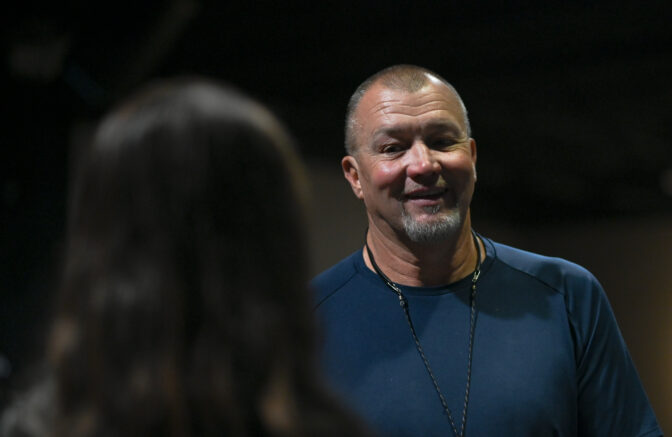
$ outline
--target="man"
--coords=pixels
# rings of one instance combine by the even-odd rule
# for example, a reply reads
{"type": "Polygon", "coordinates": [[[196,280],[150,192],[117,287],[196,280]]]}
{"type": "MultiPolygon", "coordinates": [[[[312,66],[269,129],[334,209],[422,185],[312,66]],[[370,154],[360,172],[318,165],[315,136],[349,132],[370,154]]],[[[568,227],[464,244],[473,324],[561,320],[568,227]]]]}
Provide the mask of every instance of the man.
{"type": "Polygon", "coordinates": [[[323,325],[326,373],[335,387],[382,436],[662,436],[601,286],[587,270],[566,261],[544,257],[499,244],[472,232],[469,208],[476,180],[476,144],[471,135],[466,109],[455,89],[437,74],[420,67],[403,65],[387,68],[363,82],[351,98],[346,123],[346,156],[342,161],[343,172],[355,195],[365,203],[369,223],[364,247],[314,279],[317,313],[323,325]]]}

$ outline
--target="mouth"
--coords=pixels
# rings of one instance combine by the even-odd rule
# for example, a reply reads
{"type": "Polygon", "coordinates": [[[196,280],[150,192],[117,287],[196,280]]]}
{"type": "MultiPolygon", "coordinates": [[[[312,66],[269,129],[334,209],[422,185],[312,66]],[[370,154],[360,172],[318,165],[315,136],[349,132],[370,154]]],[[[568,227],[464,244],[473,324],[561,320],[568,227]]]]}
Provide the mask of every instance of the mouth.
{"type": "Polygon", "coordinates": [[[404,196],[407,201],[418,204],[429,205],[437,203],[446,193],[446,188],[433,187],[435,188],[423,188],[411,191],[405,194],[404,196]]]}
{"type": "Polygon", "coordinates": [[[417,200],[422,201],[420,200],[434,201],[438,200],[443,197],[446,192],[446,188],[435,187],[433,188],[423,188],[414,190],[409,192],[405,194],[405,199],[414,201],[417,200]]]}

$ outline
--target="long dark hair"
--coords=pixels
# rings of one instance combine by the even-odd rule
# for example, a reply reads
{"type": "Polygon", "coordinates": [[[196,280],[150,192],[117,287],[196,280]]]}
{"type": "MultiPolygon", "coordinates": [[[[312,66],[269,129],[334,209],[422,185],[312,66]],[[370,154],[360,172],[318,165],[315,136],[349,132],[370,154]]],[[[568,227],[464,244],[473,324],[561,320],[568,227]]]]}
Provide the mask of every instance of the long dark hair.
{"type": "Polygon", "coordinates": [[[359,435],[359,423],[337,405],[322,387],[316,373],[314,328],[307,286],[308,274],[302,198],[303,171],[285,131],[269,112],[243,95],[212,81],[190,79],[164,82],[152,86],[128,100],[104,119],[79,167],[71,196],[64,275],[48,352],[55,369],[57,401],[55,435],[64,436],[359,435]]]}

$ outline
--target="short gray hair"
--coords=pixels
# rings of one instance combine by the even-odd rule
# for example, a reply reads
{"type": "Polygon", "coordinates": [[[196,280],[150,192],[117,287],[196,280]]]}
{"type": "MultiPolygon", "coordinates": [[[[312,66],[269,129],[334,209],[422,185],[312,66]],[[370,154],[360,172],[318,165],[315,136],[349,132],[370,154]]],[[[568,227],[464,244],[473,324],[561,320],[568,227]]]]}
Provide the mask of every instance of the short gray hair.
{"type": "Polygon", "coordinates": [[[358,123],[356,119],[355,114],[361,100],[368,90],[375,84],[380,82],[387,88],[397,90],[402,90],[411,93],[416,92],[428,84],[430,76],[439,80],[451,89],[456,95],[464,113],[464,121],[468,136],[471,136],[471,129],[466,107],[463,102],[459,94],[452,85],[438,74],[426,68],[407,64],[400,64],[385,68],[371,76],[359,85],[350,98],[347,106],[345,122],[345,150],[348,155],[354,155],[357,148],[356,130],[358,123]]]}

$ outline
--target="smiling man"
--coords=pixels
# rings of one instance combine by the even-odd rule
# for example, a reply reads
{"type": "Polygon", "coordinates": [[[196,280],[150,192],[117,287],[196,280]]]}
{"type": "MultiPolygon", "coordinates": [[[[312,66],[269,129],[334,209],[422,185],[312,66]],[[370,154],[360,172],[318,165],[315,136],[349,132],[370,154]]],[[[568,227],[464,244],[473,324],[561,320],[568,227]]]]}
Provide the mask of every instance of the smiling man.
{"type": "Polygon", "coordinates": [[[355,195],[365,203],[369,225],[363,247],[319,276],[312,282],[317,294],[316,312],[323,326],[325,370],[333,386],[382,436],[662,436],[601,285],[588,271],[565,260],[544,257],[497,243],[472,231],[469,207],[476,183],[476,144],[471,135],[466,108],[456,90],[439,75],[420,67],[399,64],[379,72],[361,84],[350,99],[346,121],[346,155],[342,161],[343,172],[355,195]]]}

